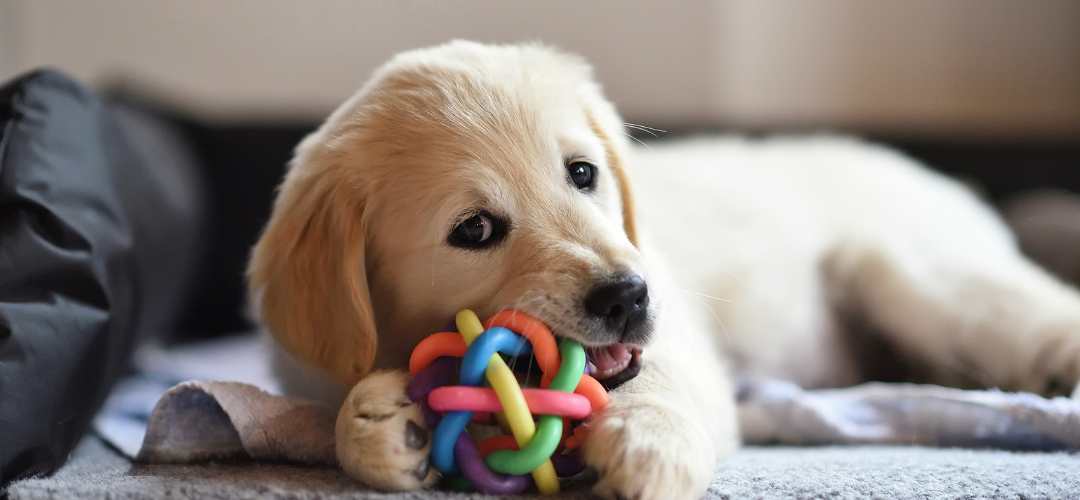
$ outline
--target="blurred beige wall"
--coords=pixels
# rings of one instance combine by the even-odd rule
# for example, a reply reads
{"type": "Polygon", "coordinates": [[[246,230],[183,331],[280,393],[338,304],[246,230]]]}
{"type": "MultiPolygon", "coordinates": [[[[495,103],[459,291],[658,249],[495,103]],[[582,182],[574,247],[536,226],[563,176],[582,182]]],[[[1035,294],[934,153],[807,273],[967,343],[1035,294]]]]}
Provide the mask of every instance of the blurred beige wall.
{"type": "Polygon", "coordinates": [[[0,0],[0,77],[48,63],[98,85],[119,78],[146,85],[171,100],[217,118],[262,116],[309,117],[324,114],[359,86],[375,66],[400,50],[461,38],[489,41],[542,40],[585,55],[595,64],[600,79],[627,119],[659,126],[695,124],[750,126],[848,126],[920,134],[1069,136],[1080,134],[1080,2],[1069,0],[909,0],[902,2],[847,0],[747,0],[670,2],[661,0],[506,2],[491,0],[454,1],[368,1],[200,0],[182,1],[98,0],[0,0]]]}
{"type": "Polygon", "coordinates": [[[953,132],[975,134],[1080,136],[1080,2],[1073,0],[914,0],[892,1],[839,0],[751,0],[724,2],[709,44],[718,50],[712,110],[738,123],[752,125],[834,123],[918,132],[953,132]]]}

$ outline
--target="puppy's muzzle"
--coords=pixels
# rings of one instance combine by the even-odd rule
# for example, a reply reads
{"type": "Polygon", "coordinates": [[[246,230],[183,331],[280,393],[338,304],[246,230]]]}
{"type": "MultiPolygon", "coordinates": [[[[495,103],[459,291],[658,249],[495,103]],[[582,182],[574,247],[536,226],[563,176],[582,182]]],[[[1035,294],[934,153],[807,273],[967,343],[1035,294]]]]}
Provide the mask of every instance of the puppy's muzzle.
{"type": "Polygon", "coordinates": [[[601,332],[597,332],[597,345],[587,348],[590,372],[606,387],[610,390],[635,377],[641,368],[640,358],[641,348],[650,333],[648,318],[649,295],[647,285],[643,278],[635,274],[620,274],[593,287],[587,294],[583,304],[587,316],[603,324],[601,332]]]}

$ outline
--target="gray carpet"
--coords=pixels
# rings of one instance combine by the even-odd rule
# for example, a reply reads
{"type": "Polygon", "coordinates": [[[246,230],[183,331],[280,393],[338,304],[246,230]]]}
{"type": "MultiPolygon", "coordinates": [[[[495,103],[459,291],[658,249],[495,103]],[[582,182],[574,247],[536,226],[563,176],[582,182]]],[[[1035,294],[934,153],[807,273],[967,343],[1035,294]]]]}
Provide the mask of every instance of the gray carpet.
{"type": "MultiPolygon", "coordinates": [[[[755,447],[744,449],[724,463],[708,493],[708,498],[1080,498],[1080,454],[1054,453],[1021,453],[909,447],[823,447],[817,448],[755,447]]],[[[332,469],[265,464],[217,464],[201,466],[134,465],[91,437],[83,442],[68,465],[52,477],[25,480],[11,485],[8,492],[12,500],[76,498],[83,500],[102,498],[119,499],[153,498],[208,499],[345,499],[484,498],[477,496],[438,492],[402,494],[379,494],[363,489],[332,469]]],[[[588,498],[581,489],[566,498],[588,498]]]]}

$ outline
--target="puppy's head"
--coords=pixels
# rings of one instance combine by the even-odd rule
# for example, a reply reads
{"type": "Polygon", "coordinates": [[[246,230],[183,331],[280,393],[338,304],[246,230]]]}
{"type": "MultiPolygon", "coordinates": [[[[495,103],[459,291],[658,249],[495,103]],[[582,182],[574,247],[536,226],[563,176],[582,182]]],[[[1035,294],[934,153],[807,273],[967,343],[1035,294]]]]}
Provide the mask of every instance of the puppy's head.
{"type": "Polygon", "coordinates": [[[626,144],[620,119],[592,79],[590,68],[581,60],[537,45],[491,46],[457,41],[444,46],[402,54],[377,71],[372,80],[299,145],[264,233],[254,249],[249,269],[249,286],[264,324],[289,351],[349,385],[374,367],[404,367],[411,349],[424,336],[446,326],[458,309],[473,308],[483,317],[505,308],[521,309],[547,322],[557,334],[586,343],[598,377],[614,382],[631,377],[638,367],[636,355],[651,334],[653,307],[637,243],[631,196],[624,167],[626,144]]]}

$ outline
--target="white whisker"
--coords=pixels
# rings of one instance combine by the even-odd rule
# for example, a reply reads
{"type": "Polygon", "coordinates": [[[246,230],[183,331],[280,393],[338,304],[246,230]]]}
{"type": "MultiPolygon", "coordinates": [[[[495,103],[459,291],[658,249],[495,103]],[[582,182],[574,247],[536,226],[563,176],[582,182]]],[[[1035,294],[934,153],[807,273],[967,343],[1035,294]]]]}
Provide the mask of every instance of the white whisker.
{"type": "Polygon", "coordinates": [[[733,303],[733,301],[729,299],[725,299],[713,296],[705,293],[687,289],[676,287],[679,290],[683,292],[692,294],[719,302],[726,303],[733,303]]]}
{"type": "Polygon", "coordinates": [[[636,142],[642,146],[646,148],[647,148],[651,147],[649,145],[630,134],[625,134],[627,137],[636,142]]]}
{"type": "MultiPolygon", "coordinates": [[[[720,334],[725,340],[730,337],[728,328],[727,327],[721,318],[719,313],[714,309],[712,304],[703,299],[709,298],[715,300],[722,300],[702,294],[693,296],[701,301],[705,308],[716,323],[720,334]]],[[[685,292],[691,292],[688,290],[681,290],[685,292]]]]}
{"type": "Polygon", "coordinates": [[[651,134],[654,137],[658,137],[657,132],[665,134],[669,133],[668,131],[640,124],[636,124],[627,122],[623,124],[629,128],[637,130],[651,134]]]}

